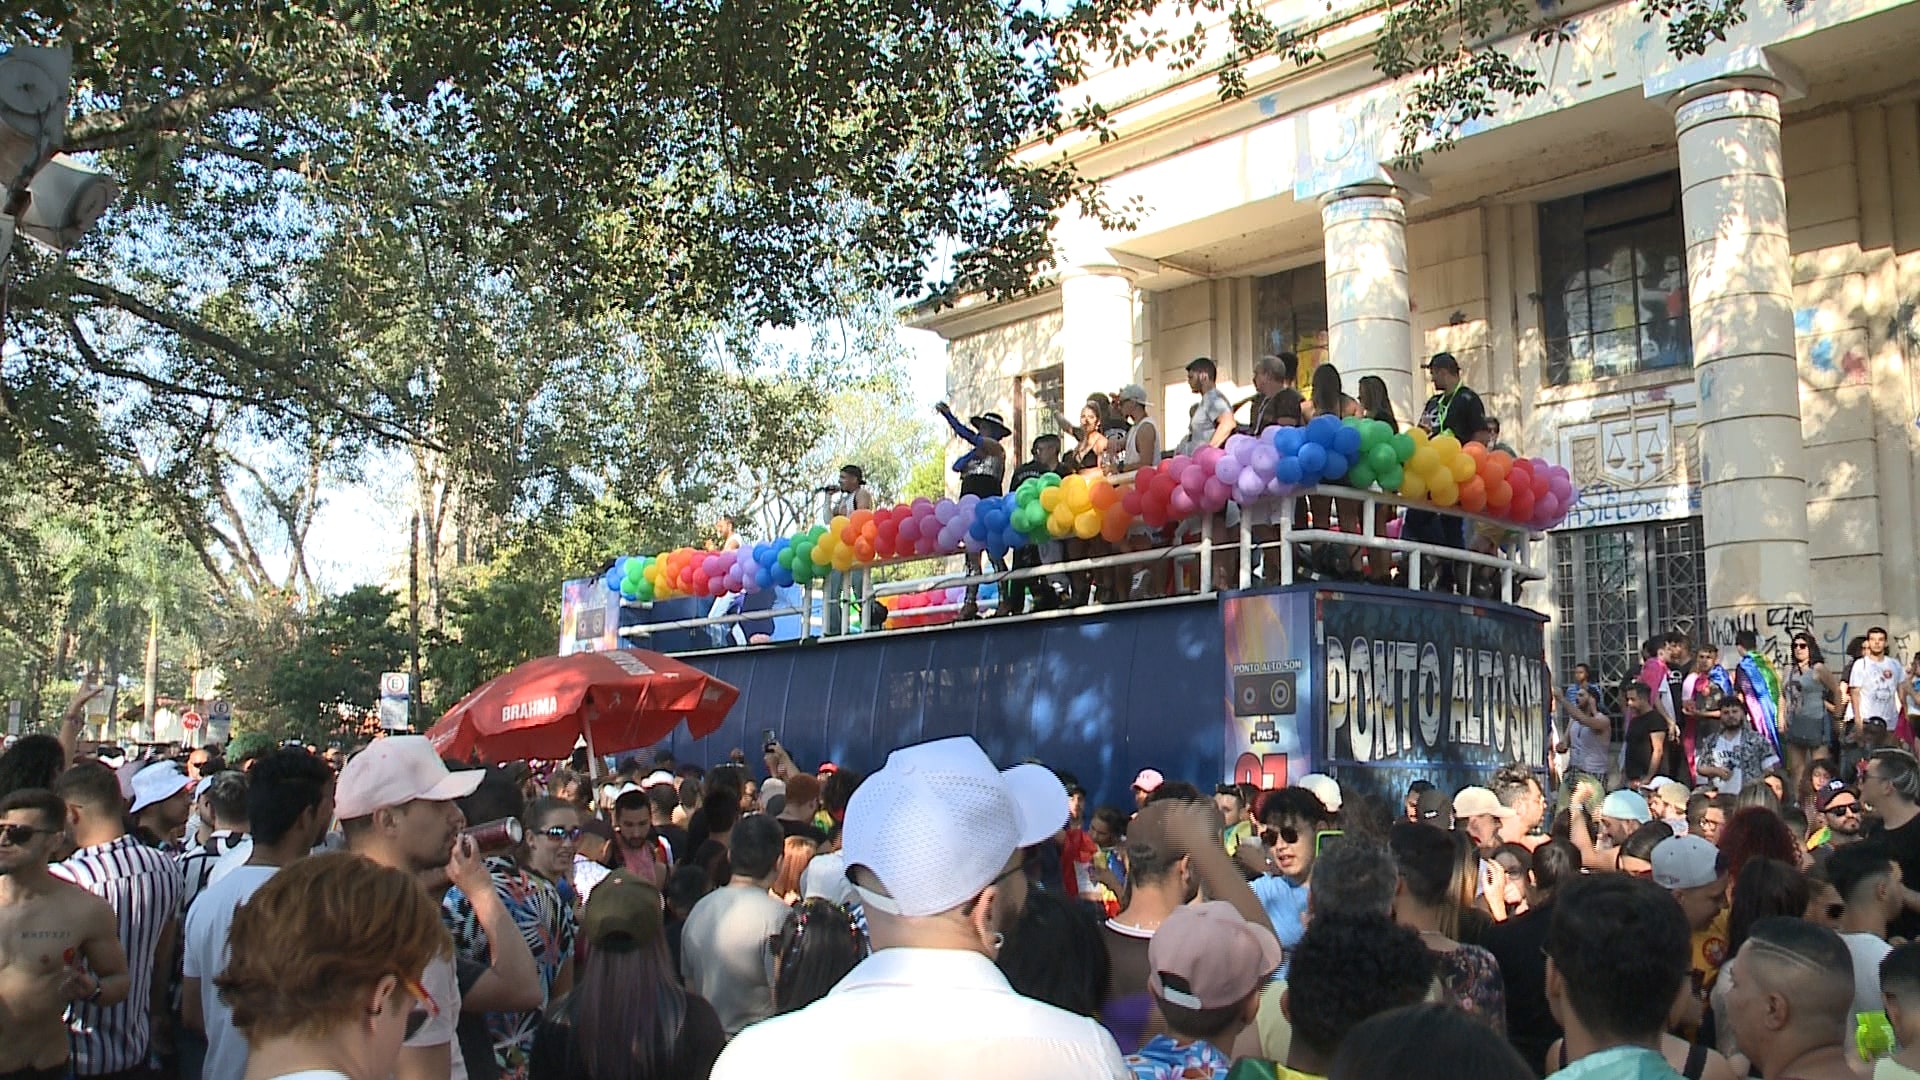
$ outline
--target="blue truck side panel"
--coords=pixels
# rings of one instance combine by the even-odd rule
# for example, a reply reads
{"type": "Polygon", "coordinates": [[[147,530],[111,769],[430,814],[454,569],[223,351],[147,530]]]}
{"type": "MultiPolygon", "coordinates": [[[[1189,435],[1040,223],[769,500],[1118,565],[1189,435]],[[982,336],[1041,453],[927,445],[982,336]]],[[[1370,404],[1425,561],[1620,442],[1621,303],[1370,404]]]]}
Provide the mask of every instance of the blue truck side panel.
{"type": "Polygon", "coordinates": [[[1170,776],[1202,780],[1220,775],[1224,670],[1218,608],[1211,600],[1006,624],[986,623],[928,631],[739,650],[680,654],[680,659],[741,687],[742,697],[718,733],[697,742],[679,731],[668,745],[677,759],[711,766],[739,746],[755,759],[763,729],[773,729],[803,768],[828,760],[871,772],[894,747],[946,736],[970,734],[1003,766],[1033,758],[1074,774],[1095,801],[1130,806],[1129,787],[1135,771],[1149,763],[1170,776]]]}

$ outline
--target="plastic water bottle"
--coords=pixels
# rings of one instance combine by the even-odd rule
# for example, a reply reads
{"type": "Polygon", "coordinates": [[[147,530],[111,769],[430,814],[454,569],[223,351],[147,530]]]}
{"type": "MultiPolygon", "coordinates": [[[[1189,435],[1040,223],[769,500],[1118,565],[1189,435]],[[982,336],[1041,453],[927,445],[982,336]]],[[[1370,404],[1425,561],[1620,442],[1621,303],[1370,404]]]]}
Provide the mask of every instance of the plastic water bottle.
{"type": "Polygon", "coordinates": [[[1892,1052],[1895,1044],[1894,1032],[1884,1011],[1862,1012],[1857,1015],[1855,1036],[1857,1053],[1862,1061],[1871,1062],[1892,1052]]]}

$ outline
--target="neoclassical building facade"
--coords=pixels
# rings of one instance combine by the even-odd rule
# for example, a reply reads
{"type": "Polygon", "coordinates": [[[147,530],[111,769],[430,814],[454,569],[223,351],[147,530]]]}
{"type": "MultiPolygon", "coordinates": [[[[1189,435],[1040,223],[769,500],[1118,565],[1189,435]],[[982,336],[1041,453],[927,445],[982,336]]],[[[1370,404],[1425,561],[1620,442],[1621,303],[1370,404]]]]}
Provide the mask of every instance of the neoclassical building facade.
{"type": "Polygon", "coordinates": [[[1556,6],[1572,40],[1499,42],[1538,66],[1546,89],[1468,127],[1453,149],[1425,156],[1417,174],[1393,170],[1401,87],[1381,79],[1370,61],[1382,5],[1279,0],[1269,15],[1316,19],[1328,59],[1301,70],[1276,60],[1253,66],[1245,98],[1222,102],[1206,65],[1176,76],[1147,64],[1099,72],[1082,90],[1106,104],[1118,137],[1032,148],[1067,154],[1138,214],[1124,232],[1072,220],[1056,235],[1062,265],[1038,294],[1012,303],[970,303],[915,317],[948,341],[950,396],[957,408],[1012,416],[1019,446],[1075,417],[1087,394],[1142,382],[1164,431],[1184,432],[1191,402],[1183,367],[1196,356],[1213,357],[1231,399],[1249,395],[1255,358],[1283,350],[1338,369],[1350,390],[1362,374],[1385,378],[1404,424],[1429,392],[1419,362],[1449,349],[1517,449],[1566,465],[1587,494],[1566,525],[1534,549],[1545,577],[1525,601],[1553,617],[1548,656],[1557,669],[1584,659],[1610,680],[1636,666],[1639,640],[1673,626],[1720,642],[1749,627],[1778,654],[1793,630],[1810,625],[1832,654],[1871,624],[1887,625],[1904,656],[1920,646],[1920,568],[1916,567],[1920,241],[1920,4],[1880,0],[1747,0],[1747,19],[1705,57],[1676,59],[1635,2],[1556,6]]]}

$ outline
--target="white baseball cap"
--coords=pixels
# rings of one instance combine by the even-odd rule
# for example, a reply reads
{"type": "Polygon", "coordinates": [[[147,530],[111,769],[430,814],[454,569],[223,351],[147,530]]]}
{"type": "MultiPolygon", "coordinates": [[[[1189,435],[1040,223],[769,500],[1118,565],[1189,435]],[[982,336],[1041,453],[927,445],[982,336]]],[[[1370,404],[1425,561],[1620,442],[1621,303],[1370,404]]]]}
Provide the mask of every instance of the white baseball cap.
{"type": "Polygon", "coordinates": [[[1329,775],[1317,773],[1308,773],[1295,782],[1292,786],[1306,789],[1314,794],[1329,813],[1338,813],[1343,805],[1343,795],[1338,783],[1329,775]]]}
{"type": "Polygon", "coordinates": [[[1698,836],[1677,836],[1660,841],[1651,852],[1652,877],[1656,885],[1668,889],[1689,889],[1712,884],[1718,880],[1724,871],[1720,853],[1713,844],[1698,836]]]}
{"type": "Polygon", "coordinates": [[[163,802],[191,786],[191,782],[177,763],[170,761],[163,761],[145,766],[133,775],[130,786],[132,802],[129,812],[136,814],[156,803],[163,802]]]}
{"type": "Polygon", "coordinates": [[[400,806],[417,800],[448,801],[472,795],[485,775],[484,770],[450,771],[434,751],[432,743],[424,736],[409,735],[381,738],[353,758],[341,772],[336,789],[336,816],[343,821],[365,817],[382,808],[400,806]]]}
{"type": "Polygon", "coordinates": [[[1461,789],[1453,796],[1454,813],[1456,820],[1485,815],[1489,815],[1502,819],[1511,818],[1515,812],[1502,804],[1490,789],[1479,786],[1469,786],[1461,789]]]}
{"type": "Polygon", "coordinates": [[[671,786],[676,784],[675,778],[673,774],[664,770],[658,770],[645,777],[641,782],[641,787],[646,790],[663,784],[671,786]]]}
{"type": "Polygon", "coordinates": [[[1068,797],[1058,778],[1043,766],[1027,763],[1001,773],[974,740],[963,735],[893,750],[884,767],[868,778],[851,796],[844,825],[842,854],[847,868],[864,867],[886,889],[884,894],[855,885],[867,907],[905,917],[928,917],[959,907],[999,879],[1014,851],[1052,837],[1068,820],[1068,797]]]}

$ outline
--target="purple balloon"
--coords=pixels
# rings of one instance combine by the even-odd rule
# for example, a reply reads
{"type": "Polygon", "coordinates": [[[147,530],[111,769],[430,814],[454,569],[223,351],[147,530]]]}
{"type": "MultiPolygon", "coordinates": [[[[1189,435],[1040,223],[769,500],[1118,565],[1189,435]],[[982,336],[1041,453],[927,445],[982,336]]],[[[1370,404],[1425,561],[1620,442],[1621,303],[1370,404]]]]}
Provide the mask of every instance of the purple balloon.
{"type": "Polygon", "coordinates": [[[1237,479],[1244,466],[1238,458],[1230,455],[1222,455],[1215,465],[1213,472],[1214,478],[1225,484],[1232,485],[1237,479]]]}
{"type": "Polygon", "coordinates": [[[1243,504],[1251,502],[1261,497],[1266,491],[1267,483],[1252,468],[1241,471],[1234,485],[1234,494],[1237,501],[1243,504]]]}
{"type": "Polygon", "coordinates": [[[1259,442],[1252,437],[1244,434],[1236,433],[1227,440],[1225,447],[1227,455],[1236,459],[1243,465],[1249,461],[1252,448],[1259,442]]]}
{"type": "Polygon", "coordinates": [[[977,494],[968,493],[961,496],[957,504],[961,509],[970,511],[981,500],[977,494]]]}
{"type": "Polygon", "coordinates": [[[1272,445],[1263,442],[1256,445],[1251,454],[1249,466],[1261,479],[1270,481],[1275,478],[1279,455],[1272,445]]]}
{"type": "Polygon", "coordinates": [[[958,505],[949,499],[943,499],[934,506],[934,516],[943,526],[952,522],[959,511],[958,505]]]}

